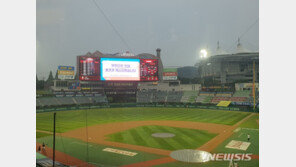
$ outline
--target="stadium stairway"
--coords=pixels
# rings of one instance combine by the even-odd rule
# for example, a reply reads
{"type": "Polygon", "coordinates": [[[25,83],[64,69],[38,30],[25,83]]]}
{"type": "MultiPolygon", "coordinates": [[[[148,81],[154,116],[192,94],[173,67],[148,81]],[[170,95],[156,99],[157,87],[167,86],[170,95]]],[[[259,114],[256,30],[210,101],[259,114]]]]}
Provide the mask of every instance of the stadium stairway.
{"type": "Polygon", "coordinates": [[[77,104],[78,104],[78,103],[74,97],[73,99],[74,103],[77,104]]]}

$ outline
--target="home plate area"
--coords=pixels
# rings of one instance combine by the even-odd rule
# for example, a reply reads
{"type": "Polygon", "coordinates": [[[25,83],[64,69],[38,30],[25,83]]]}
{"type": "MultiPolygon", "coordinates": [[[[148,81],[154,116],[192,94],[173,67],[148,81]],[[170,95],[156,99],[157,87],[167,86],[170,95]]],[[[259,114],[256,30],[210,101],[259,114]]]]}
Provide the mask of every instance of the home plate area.
{"type": "Polygon", "coordinates": [[[233,140],[229,142],[225,147],[228,148],[240,150],[242,150],[246,151],[250,145],[252,143],[248,142],[245,142],[233,140]]]}

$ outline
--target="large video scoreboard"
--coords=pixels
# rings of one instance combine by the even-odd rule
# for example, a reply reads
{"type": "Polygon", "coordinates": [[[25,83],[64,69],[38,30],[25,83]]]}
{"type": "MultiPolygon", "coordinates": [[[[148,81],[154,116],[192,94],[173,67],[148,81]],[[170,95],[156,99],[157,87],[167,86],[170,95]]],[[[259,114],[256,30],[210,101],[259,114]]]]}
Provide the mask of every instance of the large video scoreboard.
{"type": "Polygon", "coordinates": [[[100,63],[100,59],[97,57],[79,57],[79,64],[78,62],[79,70],[79,80],[92,81],[98,81],[100,76],[100,67],[99,69],[100,63]]]}
{"type": "Polygon", "coordinates": [[[141,72],[140,70],[141,73],[140,76],[141,81],[158,81],[158,60],[156,59],[142,59],[140,60],[141,66],[141,70],[140,68],[141,72]]]}
{"type": "Polygon", "coordinates": [[[86,81],[158,81],[158,59],[147,59],[125,58],[106,58],[82,56],[78,58],[79,80],[86,81]]]}

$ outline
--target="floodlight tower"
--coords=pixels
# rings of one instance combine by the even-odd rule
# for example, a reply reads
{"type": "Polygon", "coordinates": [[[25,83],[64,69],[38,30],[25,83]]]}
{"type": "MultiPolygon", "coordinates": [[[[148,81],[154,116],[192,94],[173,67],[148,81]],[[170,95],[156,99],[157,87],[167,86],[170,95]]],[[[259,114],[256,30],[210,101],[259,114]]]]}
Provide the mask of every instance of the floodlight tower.
{"type": "Polygon", "coordinates": [[[200,57],[203,58],[207,58],[208,54],[207,50],[205,49],[201,49],[200,52],[200,57]]]}

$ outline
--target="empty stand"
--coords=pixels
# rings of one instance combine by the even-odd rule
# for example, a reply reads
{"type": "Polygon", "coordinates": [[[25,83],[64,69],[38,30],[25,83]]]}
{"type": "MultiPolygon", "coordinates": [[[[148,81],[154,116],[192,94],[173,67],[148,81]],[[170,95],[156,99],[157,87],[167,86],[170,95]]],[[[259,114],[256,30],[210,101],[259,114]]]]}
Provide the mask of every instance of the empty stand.
{"type": "Polygon", "coordinates": [[[183,92],[179,91],[170,91],[169,93],[168,91],[167,98],[167,102],[181,102],[182,96],[183,96],[183,92]]]}
{"type": "Polygon", "coordinates": [[[196,98],[198,94],[198,92],[196,91],[184,91],[183,95],[180,101],[184,103],[192,103],[196,102],[196,98]]]}

